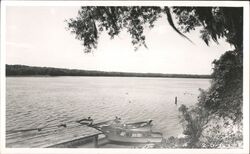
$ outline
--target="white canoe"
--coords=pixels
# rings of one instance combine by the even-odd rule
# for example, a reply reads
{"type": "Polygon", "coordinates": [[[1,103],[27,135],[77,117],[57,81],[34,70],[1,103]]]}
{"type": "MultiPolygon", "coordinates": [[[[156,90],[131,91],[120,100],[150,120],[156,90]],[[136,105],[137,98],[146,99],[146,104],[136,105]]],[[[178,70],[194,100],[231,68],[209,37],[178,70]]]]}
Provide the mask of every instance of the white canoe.
{"type": "Polygon", "coordinates": [[[162,142],[163,138],[161,133],[157,132],[147,131],[138,131],[126,129],[113,129],[109,127],[103,127],[102,130],[103,132],[106,136],[108,140],[115,142],[135,143],[158,143],[162,142]]]}

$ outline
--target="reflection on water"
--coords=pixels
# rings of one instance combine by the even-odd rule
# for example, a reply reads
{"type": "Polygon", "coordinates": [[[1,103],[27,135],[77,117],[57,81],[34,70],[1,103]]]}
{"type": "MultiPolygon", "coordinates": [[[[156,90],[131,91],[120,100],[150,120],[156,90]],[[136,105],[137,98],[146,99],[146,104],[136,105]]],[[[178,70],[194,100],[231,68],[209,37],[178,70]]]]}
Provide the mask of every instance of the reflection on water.
{"type": "Polygon", "coordinates": [[[176,136],[182,132],[182,127],[179,122],[178,114],[178,108],[181,104],[192,105],[196,103],[199,93],[198,88],[207,89],[210,83],[208,79],[193,79],[171,78],[148,78],[126,77],[7,77],[6,104],[6,131],[16,129],[25,129],[70,122],[86,117],[90,116],[96,121],[103,121],[108,119],[112,119],[116,116],[120,117],[125,121],[133,122],[153,119],[154,130],[162,132],[165,137],[176,136]],[[175,99],[176,95],[179,103],[175,106],[175,99]]]}

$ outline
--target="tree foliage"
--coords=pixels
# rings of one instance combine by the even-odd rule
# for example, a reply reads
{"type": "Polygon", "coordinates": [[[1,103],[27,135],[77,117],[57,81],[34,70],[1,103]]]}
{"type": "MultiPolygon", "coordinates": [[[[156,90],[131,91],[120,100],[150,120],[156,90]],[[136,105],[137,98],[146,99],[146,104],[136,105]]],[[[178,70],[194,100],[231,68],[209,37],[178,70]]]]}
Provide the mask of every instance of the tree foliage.
{"type": "Polygon", "coordinates": [[[98,39],[101,32],[106,31],[110,36],[112,38],[120,33],[124,28],[129,33],[132,39],[132,44],[137,47],[142,45],[146,46],[145,41],[145,35],[143,34],[144,28],[143,26],[147,24],[148,27],[151,28],[154,26],[154,23],[159,16],[160,18],[161,9],[158,7],[142,7],[138,6],[128,7],[114,7],[94,6],[88,7],[81,7],[78,13],[78,18],[77,16],[75,20],[71,18],[68,22],[68,27],[71,31],[71,32],[75,34],[77,39],[83,42],[85,48],[85,52],[90,52],[92,49],[97,47],[98,39]]]}
{"type": "Polygon", "coordinates": [[[231,44],[235,46],[235,48],[242,48],[243,36],[243,8],[239,7],[174,7],[173,12],[177,14],[178,22],[179,25],[181,25],[184,32],[188,32],[192,30],[195,30],[196,27],[200,27],[201,26],[202,28],[200,32],[201,34],[201,38],[206,42],[207,46],[211,40],[212,40],[218,43],[218,39],[224,37],[225,37],[227,41],[231,44]]]}
{"type": "Polygon", "coordinates": [[[229,118],[223,119],[225,118],[218,117],[214,117],[212,121],[211,121],[205,126],[209,126],[205,128],[204,129],[200,138],[199,139],[199,147],[202,148],[239,148],[243,147],[243,125],[241,122],[239,125],[235,125],[233,121],[229,118]]]}
{"type": "MultiPolygon", "coordinates": [[[[135,6],[119,6],[115,7],[111,6],[110,7],[98,6],[88,6],[86,7],[81,7],[76,18],[72,18],[67,21],[69,30],[74,34],[78,40],[82,41],[85,48],[85,52],[89,52],[93,49],[97,47],[99,35],[104,31],[107,31],[111,38],[119,34],[124,28],[129,33],[132,39],[132,43],[136,49],[143,44],[146,47],[144,31],[145,27],[153,28],[156,20],[164,15],[165,15],[168,22],[175,31],[184,37],[188,38],[179,31],[174,24],[169,7],[135,6]]],[[[243,32],[242,28],[243,18],[243,9],[239,7],[173,7],[172,11],[176,16],[181,29],[185,32],[189,32],[197,27],[203,27],[200,31],[201,37],[208,46],[210,40],[212,40],[218,43],[218,39],[222,37],[226,38],[228,42],[238,48],[242,48],[243,32]]]]}
{"type": "Polygon", "coordinates": [[[242,53],[236,50],[232,51],[228,51],[222,55],[220,59],[213,62],[214,66],[214,70],[212,74],[213,78],[210,89],[207,92],[203,99],[199,103],[203,103],[204,107],[208,110],[213,114],[216,114],[222,117],[228,117],[235,121],[241,121],[243,115],[242,111],[243,99],[243,72],[242,53]]]}
{"type": "Polygon", "coordinates": [[[161,17],[165,14],[167,20],[174,30],[182,36],[189,40],[186,36],[181,33],[175,26],[172,19],[172,16],[168,7],[138,6],[120,6],[116,7],[110,6],[111,7],[97,6],[90,6],[86,7],[82,7],[78,12],[78,16],[74,19],[73,17],[67,21],[68,25],[68,29],[74,34],[78,40],[82,41],[85,48],[85,52],[90,52],[97,47],[98,39],[101,32],[105,31],[109,34],[112,39],[117,35],[119,35],[122,30],[126,30],[130,34],[132,41],[131,43],[133,44],[136,50],[142,45],[146,47],[144,30],[146,27],[150,29],[153,28],[156,20],[161,17]]]}
{"type": "Polygon", "coordinates": [[[184,128],[183,134],[187,136],[186,138],[187,140],[188,138],[186,147],[191,148],[196,148],[200,147],[199,143],[199,139],[201,135],[203,130],[206,126],[206,125],[209,121],[209,118],[207,110],[199,106],[192,108],[189,110],[185,105],[181,105],[179,109],[182,115],[181,117],[182,121],[181,121],[184,126],[183,128],[184,128]]]}

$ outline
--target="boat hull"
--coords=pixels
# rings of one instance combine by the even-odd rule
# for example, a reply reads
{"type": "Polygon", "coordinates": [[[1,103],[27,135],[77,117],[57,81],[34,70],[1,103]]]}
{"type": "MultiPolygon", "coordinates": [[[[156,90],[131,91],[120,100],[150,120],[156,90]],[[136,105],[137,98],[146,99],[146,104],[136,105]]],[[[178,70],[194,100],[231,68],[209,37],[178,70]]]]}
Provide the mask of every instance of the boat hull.
{"type": "Polygon", "coordinates": [[[161,143],[163,140],[162,134],[158,132],[152,132],[152,123],[151,125],[152,120],[148,121],[133,123],[128,123],[126,124],[118,122],[112,123],[113,122],[101,125],[94,125],[90,126],[93,127],[103,132],[109,141],[119,143],[128,143],[132,144],[137,143],[161,143]]]}
{"type": "Polygon", "coordinates": [[[107,138],[109,141],[121,143],[121,142],[124,143],[161,143],[163,139],[162,137],[142,137],[144,138],[136,137],[124,137],[112,135],[107,135],[107,138]]]}
{"type": "Polygon", "coordinates": [[[107,131],[104,133],[106,136],[108,140],[115,142],[132,143],[161,143],[163,139],[162,134],[157,132],[150,132],[146,131],[146,132],[126,130],[124,131],[119,131],[115,130],[117,131],[107,131]]]}

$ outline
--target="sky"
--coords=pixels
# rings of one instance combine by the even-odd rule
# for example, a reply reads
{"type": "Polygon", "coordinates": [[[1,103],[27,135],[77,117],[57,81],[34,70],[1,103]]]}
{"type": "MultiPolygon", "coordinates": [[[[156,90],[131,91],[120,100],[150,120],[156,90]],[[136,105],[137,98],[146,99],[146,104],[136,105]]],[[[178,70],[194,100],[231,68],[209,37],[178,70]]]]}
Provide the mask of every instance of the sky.
{"type": "Polygon", "coordinates": [[[100,36],[98,44],[98,48],[91,53],[84,53],[84,48],[81,44],[70,31],[66,30],[66,24],[65,20],[76,17],[79,7],[65,6],[8,6],[6,10],[6,64],[18,64],[34,66],[40,66],[64,68],[107,71],[132,72],[168,73],[181,74],[210,74],[212,71],[212,61],[219,58],[225,52],[233,48],[223,40],[219,40],[219,44],[213,43],[208,46],[200,39],[199,29],[186,35],[195,43],[193,44],[188,41],[175,32],[169,25],[165,16],[158,20],[153,29],[145,31],[146,37],[147,49],[142,47],[135,52],[129,35],[124,31],[118,36],[111,40],[109,36],[105,33],[100,36]]]}

